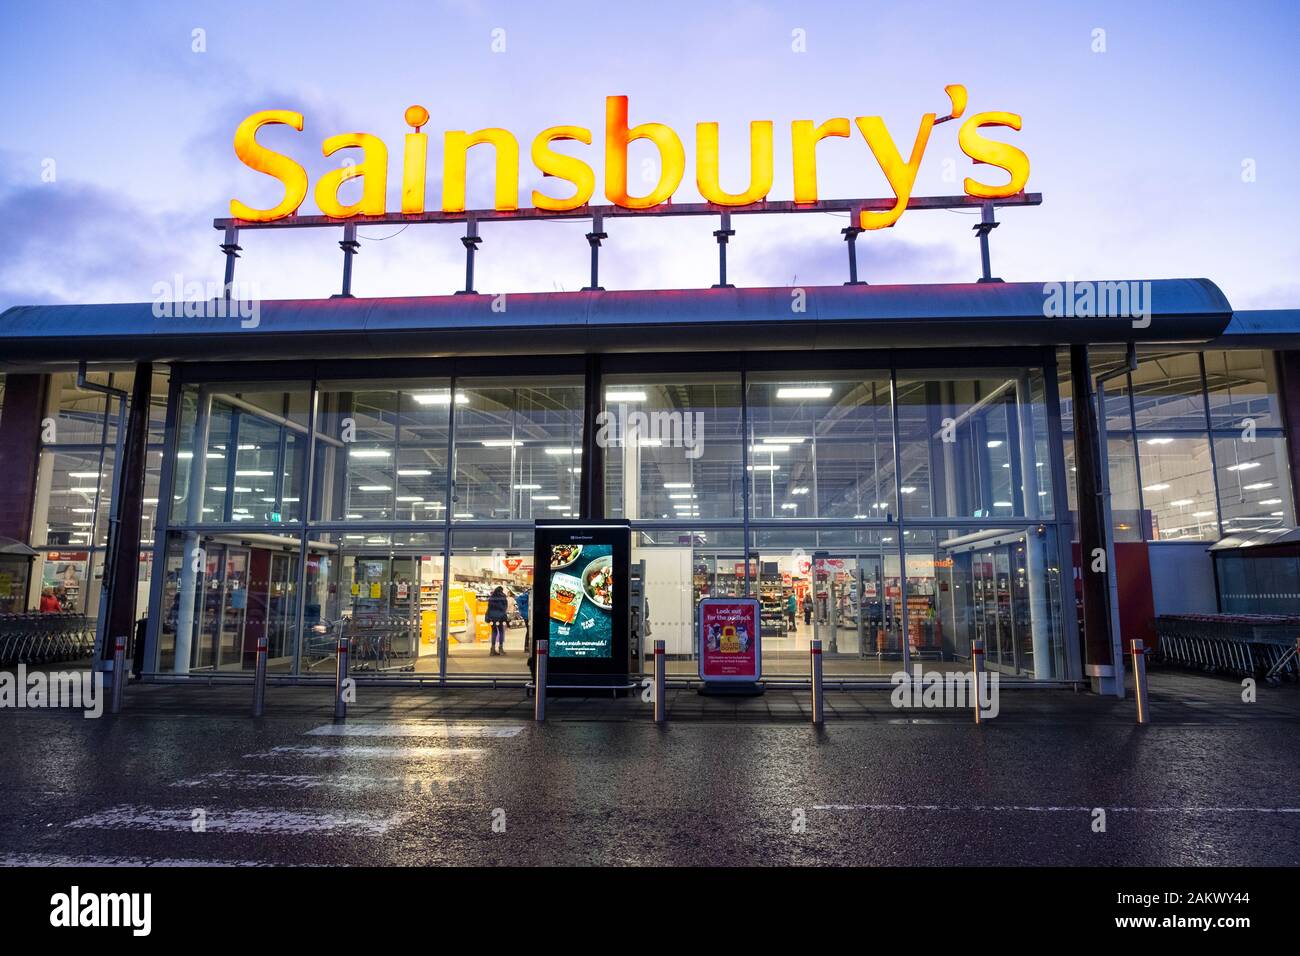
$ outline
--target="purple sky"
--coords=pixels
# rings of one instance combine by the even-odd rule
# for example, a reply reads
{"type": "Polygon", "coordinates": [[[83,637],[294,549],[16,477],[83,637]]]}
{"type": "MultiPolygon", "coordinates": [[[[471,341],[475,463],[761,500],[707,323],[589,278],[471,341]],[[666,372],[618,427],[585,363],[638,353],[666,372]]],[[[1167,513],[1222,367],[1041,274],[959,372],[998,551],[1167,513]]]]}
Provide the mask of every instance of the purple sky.
{"type": "MultiPolygon", "coordinates": [[[[320,157],[320,141],[333,133],[360,130],[383,137],[390,150],[390,210],[397,207],[404,108],[416,102],[430,109],[430,207],[438,203],[442,130],[504,126],[521,140],[521,201],[539,181],[526,152],[538,130],[565,122],[589,127],[596,143],[578,151],[602,177],[603,97],[627,93],[633,122],[664,121],[682,135],[689,165],[677,201],[694,201],[694,123],[721,122],[724,186],[738,190],[747,176],[747,123],[760,118],[776,122],[775,199],[790,198],[789,121],[881,114],[905,153],[923,111],[946,112],[945,83],[963,83],[971,94],[968,112],[1002,109],[1023,114],[1024,129],[1004,134],[1031,157],[1030,190],[1045,194],[1041,208],[1005,211],[993,239],[994,273],[1011,280],[1209,276],[1238,308],[1300,307],[1296,174],[1300,127],[1292,112],[1300,6],[1283,3],[789,3],[333,3],[8,2],[4,5],[0,66],[8,101],[0,150],[0,204],[7,227],[0,260],[0,307],[29,302],[149,300],[158,281],[220,281],[221,259],[211,219],[227,216],[230,198],[268,205],[279,187],[238,163],[230,143],[238,121],[258,109],[287,108],[306,114],[305,131],[272,130],[263,137],[317,174],[337,161],[320,157]],[[795,30],[805,31],[806,53],[791,49],[795,30]],[[192,51],[195,29],[204,30],[206,52],[192,51]],[[496,29],[504,30],[505,52],[491,50],[496,29]],[[1096,30],[1104,30],[1105,52],[1094,52],[1096,30]]],[[[730,252],[731,281],[741,285],[840,283],[845,277],[841,217],[816,215],[740,219],[730,252]]],[[[610,222],[601,278],[607,288],[701,287],[717,280],[713,220],[610,222]]],[[[909,212],[893,230],[864,236],[859,251],[865,278],[874,283],[970,281],[980,268],[969,215],[909,212]]],[[[554,222],[487,226],[478,268],[480,292],[576,289],[586,281],[585,224],[554,222]]],[[[464,276],[456,226],[367,229],[357,266],[358,295],[441,294],[455,290],[464,276]]],[[[238,274],[266,298],[326,295],[338,290],[338,229],[246,234],[238,274]]],[[[885,181],[856,129],[851,140],[828,140],[818,151],[821,196],[889,196],[885,181]]],[[[935,128],[915,195],[955,194],[974,169],[956,147],[957,122],[935,128]]],[[[471,166],[470,206],[491,205],[485,156],[471,166]]]]}

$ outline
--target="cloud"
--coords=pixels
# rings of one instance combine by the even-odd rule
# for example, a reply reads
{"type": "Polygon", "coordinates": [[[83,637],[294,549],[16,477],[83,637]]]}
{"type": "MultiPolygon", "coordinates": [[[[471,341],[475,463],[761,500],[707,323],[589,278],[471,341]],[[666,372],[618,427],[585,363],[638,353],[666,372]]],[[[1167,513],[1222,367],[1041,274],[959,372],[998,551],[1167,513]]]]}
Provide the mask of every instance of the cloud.
{"type": "Polygon", "coordinates": [[[216,251],[216,238],[209,219],[198,215],[152,214],[134,207],[107,190],[95,186],[56,182],[0,187],[0,218],[15,225],[7,234],[5,255],[0,258],[0,310],[13,305],[70,302],[149,301],[153,284],[178,272],[197,276],[216,251]]]}

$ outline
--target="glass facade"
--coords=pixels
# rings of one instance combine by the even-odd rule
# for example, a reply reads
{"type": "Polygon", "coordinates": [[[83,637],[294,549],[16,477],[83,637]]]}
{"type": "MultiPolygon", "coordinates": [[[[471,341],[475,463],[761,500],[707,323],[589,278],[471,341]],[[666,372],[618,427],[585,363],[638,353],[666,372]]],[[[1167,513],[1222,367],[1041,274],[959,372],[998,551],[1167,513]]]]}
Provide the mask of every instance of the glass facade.
{"type": "MultiPolygon", "coordinates": [[[[1138,368],[1106,383],[1106,398],[1111,502],[1116,540],[1214,542],[1224,535],[1249,532],[1280,533],[1294,526],[1295,520],[1274,353],[1257,350],[1222,350],[1199,352],[1138,352],[1138,368]]],[[[1076,509],[1068,353],[1060,354],[1062,406],[1071,512],[1076,509]]],[[[1093,350],[1093,370],[1095,375],[1123,366],[1123,352],[1093,350]]]]}
{"type": "MultiPolygon", "coordinates": [[[[895,672],[905,658],[939,668],[969,659],[970,644],[995,616],[976,616],[968,606],[971,590],[956,577],[967,558],[957,556],[983,540],[1010,565],[1013,541],[1034,551],[1033,564],[1018,560],[1020,586],[1042,596],[1037,617],[1040,661],[1029,651],[997,659],[1009,675],[1047,679],[1066,674],[1060,599],[1061,535],[1050,523],[1065,509],[1055,501],[1044,370],[1035,368],[917,371],[885,368],[860,370],[611,376],[604,381],[604,421],[627,424],[608,445],[605,468],[607,510],[634,519],[634,561],[644,561],[650,639],[665,639],[671,672],[695,674],[694,607],[701,598],[751,593],[760,599],[766,676],[807,678],[809,639],[822,639],[827,673],[844,678],[878,678],[895,672]],[[1013,518],[1009,526],[989,525],[997,518],[1013,518]]],[[[1027,603],[1014,618],[1028,627],[1027,603]]]]}
{"type": "MultiPolygon", "coordinates": [[[[988,663],[1011,679],[1067,679],[1078,675],[1069,552],[1077,496],[1068,360],[1038,364],[1021,351],[1016,365],[980,364],[974,355],[922,364],[881,361],[783,369],[769,356],[760,367],[677,372],[644,358],[607,361],[592,403],[580,375],[523,373],[394,377],[379,366],[359,366],[350,378],[258,372],[260,381],[190,380],[174,388],[166,437],[168,371],[155,374],[146,472],[139,608],[152,601],[149,672],[250,673],[258,638],[267,637],[274,673],[328,674],[338,638],[352,638],[357,672],[434,679],[525,677],[532,624],[532,522],[580,515],[585,455],[597,451],[604,514],[633,524],[633,562],[645,581],[647,640],[665,639],[673,674],[695,674],[695,608],[701,597],[752,594],[761,602],[765,677],[807,679],[809,640],[822,639],[828,677],[880,680],[910,661],[932,668],[967,666],[973,640],[984,640],[988,663]],[[505,654],[491,655],[483,610],[498,586],[509,598],[505,654]],[[593,414],[594,440],[583,442],[587,414],[593,414]]],[[[1111,503],[1116,540],[1212,542],[1226,534],[1281,531],[1295,522],[1274,355],[1259,351],[1150,352],[1105,387],[1111,503]]],[[[50,589],[65,609],[97,614],[114,489],[118,402],[63,374],[50,377],[51,441],[42,442],[30,544],[38,550],[28,604],[50,589]]],[[[1124,366],[1122,351],[1094,350],[1094,375],[1124,366]]],[[[130,373],[96,372],[92,381],[129,391],[130,373]]]]}
{"type": "MultiPolygon", "coordinates": [[[[30,545],[37,550],[26,606],[36,610],[42,598],[52,596],[64,611],[96,616],[99,610],[115,483],[119,410],[122,402],[103,393],[78,386],[75,372],[51,375],[33,502],[30,545]]],[[[148,606],[148,589],[152,566],[152,543],[158,519],[159,483],[163,451],[162,428],[166,407],[168,372],[156,369],[151,387],[150,428],[144,480],[144,506],[140,546],[140,579],[137,607],[142,615],[148,606]]],[[[89,383],[130,393],[135,375],[129,371],[88,373],[89,383]]]]}

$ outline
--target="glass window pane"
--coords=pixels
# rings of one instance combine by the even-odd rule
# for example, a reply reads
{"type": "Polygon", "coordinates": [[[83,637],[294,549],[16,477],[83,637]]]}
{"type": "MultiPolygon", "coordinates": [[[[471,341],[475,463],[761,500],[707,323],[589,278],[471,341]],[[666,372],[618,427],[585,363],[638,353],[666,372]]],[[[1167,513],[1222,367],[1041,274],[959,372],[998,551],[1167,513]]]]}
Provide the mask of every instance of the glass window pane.
{"type": "Polygon", "coordinates": [[[954,378],[951,372],[910,372],[898,375],[898,416],[903,470],[899,488],[904,517],[980,517],[1017,515],[1044,516],[1052,514],[1051,476],[1046,455],[1046,411],[1042,403],[1041,383],[1035,392],[1033,375],[1016,369],[1003,372],[988,370],[954,378]]]}
{"type": "MultiPolygon", "coordinates": [[[[894,488],[894,455],[889,372],[751,375],[747,395],[750,432],[751,512],[754,518],[809,518],[882,519],[896,511],[894,488]]],[[[906,484],[902,494],[926,493],[920,485],[906,484]]]]}
{"type": "Polygon", "coordinates": [[[365,520],[444,521],[447,498],[447,457],[451,407],[449,379],[386,383],[382,390],[366,383],[321,383],[316,484],[317,503],[312,516],[318,520],[365,520]]]}
{"type": "Polygon", "coordinates": [[[40,550],[33,567],[33,577],[36,583],[29,598],[32,610],[38,609],[40,599],[47,589],[53,594],[63,611],[68,612],[94,615],[97,611],[98,589],[94,584],[91,566],[102,567],[102,554],[93,554],[87,549],[40,550]]]}
{"type": "Polygon", "coordinates": [[[1134,414],[1137,428],[1141,430],[1151,428],[1171,428],[1204,429],[1206,420],[1199,357],[1198,353],[1180,352],[1181,353],[1140,354],[1137,370],[1132,373],[1134,414]]]}
{"type": "Polygon", "coordinates": [[[1214,540],[1219,537],[1209,443],[1205,435],[1141,435],[1138,440],[1144,509],[1150,523],[1150,540],[1214,540]]]}
{"type": "MultiPolygon", "coordinates": [[[[1128,380],[1125,374],[1105,383],[1107,415],[1107,429],[1119,431],[1129,431],[1132,427],[1128,394],[1128,380]]],[[[1058,380],[1063,428],[1067,434],[1073,431],[1074,408],[1072,375],[1069,349],[1060,349],[1057,353],[1058,380]]],[[[1125,349],[1089,347],[1089,359],[1095,392],[1095,378],[1126,365],[1126,353],[1125,349]]]]}
{"type": "MultiPolygon", "coordinates": [[[[1131,435],[1108,435],[1108,453],[1110,492],[1114,536],[1117,541],[1143,541],[1143,526],[1139,510],[1137,462],[1131,435]]],[[[1065,454],[1068,496],[1072,525],[1073,540],[1079,540],[1077,487],[1078,481],[1074,439],[1067,436],[1063,442],[1065,454]]]]}
{"type": "Polygon", "coordinates": [[[306,468],[308,385],[302,384],[289,391],[280,386],[223,384],[214,386],[190,386],[183,391],[172,499],[172,523],[179,524],[238,522],[254,525],[272,525],[300,521],[306,468]],[[202,455],[196,445],[203,445],[202,455]]]}
{"type": "Polygon", "coordinates": [[[525,638],[531,638],[533,630],[520,612],[520,597],[525,594],[529,620],[545,622],[548,604],[539,606],[533,595],[533,531],[529,529],[515,532],[458,531],[455,536],[450,569],[450,589],[447,596],[447,674],[463,677],[469,675],[527,675],[529,661],[525,638]],[[506,599],[507,619],[504,623],[502,653],[492,654],[493,623],[487,620],[488,601],[499,586],[506,599]]]}
{"type": "Polygon", "coordinates": [[[740,375],[684,374],[666,375],[611,376],[604,379],[604,406],[597,441],[605,451],[606,515],[636,519],[738,519],[742,514],[740,375]]]}
{"type": "Polygon", "coordinates": [[[822,641],[824,669],[828,677],[886,677],[902,668],[902,610],[898,532],[893,528],[847,530],[761,530],[756,533],[752,568],[763,614],[763,674],[807,677],[809,643],[813,638],[822,641]]]}
{"type": "Polygon", "coordinates": [[[1204,356],[1211,417],[1214,428],[1225,427],[1244,428],[1247,420],[1252,421],[1256,428],[1283,426],[1279,410],[1277,377],[1274,352],[1258,350],[1207,351],[1204,356]]]}
{"type": "Polygon", "coordinates": [[[582,425],[584,390],[580,380],[543,379],[525,383],[515,380],[467,380],[456,385],[466,398],[455,400],[455,458],[456,478],[453,520],[501,520],[570,517],[577,513],[582,461],[582,425]]]}
{"type": "Polygon", "coordinates": [[[1238,436],[1215,438],[1215,451],[1224,534],[1294,527],[1293,504],[1285,441],[1281,436],[1267,437],[1256,435],[1252,442],[1238,436]]]}
{"type": "Polygon", "coordinates": [[[653,667],[653,640],[665,641],[666,663],[669,674],[695,677],[698,672],[696,644],[698,604],[703,598],[744,595],[744,563],[741,531],[731,530],[675,528],[671,530],[635,530],[632,536],[631,562],[645,564],[644,591],[647,624],[641,649],[643,669],[649,672],[653,667]]]}
{"type": "Polygon", "coordinates": [[[35,545],[86,546],[91,543],[97,517],[102,525],[96,537],[101,539],[106,535],[108,506],[112,491],[112,449],[96,448],[84,451],[70,452],[42,450],[34,506],[31,544],[35,545]]]}
{"type": "MultiPolygon", "coordinates": [[[[54,442],[60,444],[99,444],[106,440],[105,412],[108,396],[98,392],[80,388],[76,381],[76,373],[60,373],[51,376],[52,403],[57,410],[54,442]]],[[[87,381],[106,387],[110,381],[110,372],[88,372],[87,381]]],[[[113,408],[115,424],[117,408],[113,408]]]]}
{"type": "Polygon", "coordinates": [[[329,673],[334,666],[334,649],[340,636],[352,640],[352,670],[369,676],[392,677],[438,674],[439,598],[443,582],[443,552],[445,536],[440,532],[402,532],[386,533],[353,531],[315,535],[307,566],[301,670],[303,674],[329,673]]]}

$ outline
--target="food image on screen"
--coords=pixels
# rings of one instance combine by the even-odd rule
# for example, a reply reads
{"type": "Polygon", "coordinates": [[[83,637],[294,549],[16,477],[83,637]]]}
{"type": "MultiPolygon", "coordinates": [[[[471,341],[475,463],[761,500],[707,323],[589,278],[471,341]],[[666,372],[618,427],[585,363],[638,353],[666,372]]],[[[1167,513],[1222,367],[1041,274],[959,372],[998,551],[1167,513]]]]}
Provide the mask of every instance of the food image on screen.
{"type": "Polygon", "coordinates": [[[580,556],[583,549],[582,545],[565,544],[552,546],[550,568],[557,569],[565,567],[573,563],[580,556]]]}
{"type": "Polygon", "coordinates": [[[551,546],[551,563],[549,627],[550,656],[556,658],[608,658],[612,655],[613,639],[614,584],[613,547],[607,544],[566,545],[551,546]]]}
{"type": "Polygon", "coordinates": [[[583,600],[582,585],[578,578],[568,574],[553,574],[550,585],[550,617],[565,624],[572,624],[576,618],[583,600]]]}
{"type": "Polygon", "coordinates": [[[612,609],[613,597],[613,580],[612,557],[603,557],[591,562],[584,571],[583,576],[584,591],[587,597],[606,610],[612,609]]]}

